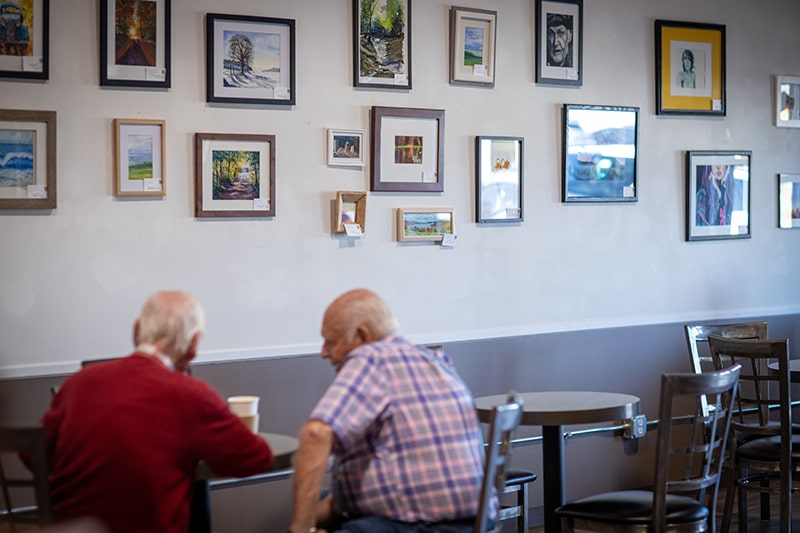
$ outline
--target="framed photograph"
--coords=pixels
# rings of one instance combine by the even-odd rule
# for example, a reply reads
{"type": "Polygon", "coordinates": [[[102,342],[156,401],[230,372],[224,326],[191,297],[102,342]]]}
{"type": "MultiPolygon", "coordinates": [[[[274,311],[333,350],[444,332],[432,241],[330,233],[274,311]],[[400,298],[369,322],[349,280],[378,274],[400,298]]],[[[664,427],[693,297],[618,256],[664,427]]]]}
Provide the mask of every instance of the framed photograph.
{"type": "Polygon", "coordinates": [[[128,119],[114,119],[115,145],[115,163],[114,196],[164,196],[166,192],[165,159],[165,120],[128,119]]]}
{"type": "Polygon", "coordinates": [[[639,107],[581,105],[565,104],[563,108],[563,117],[562,202],[636,202],[638,198],[637,188],[638,130],[639,107]]]}
{"type": "Polygon", "coordinates": [[[100,86],[108,86],[169,88],[171,76],[170,62],[171,50],[171,0],[100,0],[100,86]]]}
{"type": "Polygon", "coordinates": [[[195,217],[275,217],[275,135],[195,133],[195,217]]]}
{"type": "Polygon", "coordinates": [[[493,87],[495,83],[496,31],[497,11],[452,6],[450,10],[450,84],[467,84],[493,87]]]}
{"type": "Polygon", "coordinates": [[[328,166],[354,166],[363,167],[365,164],[365,158],[366,148],[364,144],[365,136],[365,130],[361,129],[354,130],[336,129],[329,128],[327,138],[328,166]]]}
{"type": "Polygon", "coordinates": [[[361,233],[365,232],[365,224],[367,193],[363,191],[337,191],[336,198],[336,212],[335,216],[336,224],[335,233],[341,233],[346,232],[345,224],[356,224],[360,227],[361,233]]]}
{"type": "Polygon", "coordinates": [[[437,109],[401,108],[374,106],[371,114],[372,132],[371,191],[418,192],[442,192],[444,188],[444,125],[445,111],[437,109]]]}
{"type": "Polygon", "coordinates": [[[353,70],[355,87],[364,87],[402,89],[410,90],[412,86],[411,67],[411,0],[353,0],[353,22],[354,36],[353,43],[354,57],[353,70]]]}
{"type": "Polygon", "coordinates": [[[446,234],[454,234],[454,208],[397,208],[397,231],[398,241],[441,241],[446,234]]]}
{"type": "Polygon", "coordinates": [[[726,116],[725,72],[726,52],[725,25],[659,20],[655,20],[656,114],[726,116]]]}
{"type": "Polygon", "coordinates": [[[780,174],[778,178],[779,186],[779,228],[800,228],[800,174],[780,174]]]}
{"type": "Polygon", "coordinates": [[[206,14],[207,73],[207,101],[218,103],[279,105],[294,105],[296,101],[295,46],[295,21],[290,19],[218,14],[206,14]]]}
{"type": "Polygon", "coordinates": [[[56,111],[39,111],[0,109],[0,209],[55,209],[57,205],[56,170],[56,111]]]}
{"type": "Polygon", "coordinates": [[[582,86],[583,30],[583,0],[536,0],[536,79],[536,83],[575,86],[582,86]]]}
{"type": "Polygon", "coordinates": [[[794,76],[776,76],[776,126],[781,127],[800,127],[800,77],[794,76]]]}
{"type": "Polygon", "coordinates": [[[495,137],[479,136],[475,138],[476,176],[476,223],[501,222],[519,222],[523,220],[523,166],[524,140],[520,137],[495,137]]]}
{"type": "Polygon", "coordinates": [[[47,80],[49,75],[49,0],[11,0],[0,3],[0,78],[47,80]]]}
{"type": "Polygon", "coordinates": [[[686,156],[687,168],[687,241],[738,238],[750,238],[750,171],[752,155],[750,151],[688,151],[686,156]]]}

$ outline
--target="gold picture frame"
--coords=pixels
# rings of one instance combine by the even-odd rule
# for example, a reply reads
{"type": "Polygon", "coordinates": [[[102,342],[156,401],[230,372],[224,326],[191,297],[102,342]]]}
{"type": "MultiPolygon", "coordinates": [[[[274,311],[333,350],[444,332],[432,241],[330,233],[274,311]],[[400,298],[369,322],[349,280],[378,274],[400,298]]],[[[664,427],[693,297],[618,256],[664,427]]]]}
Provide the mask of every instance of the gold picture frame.
{"type": "Polygon", "coordinates": [[[337,191],[336,195],[335,224],[334,233],[342,233],[346,232],[345,224],[356,224],[359,226],[361,233],[365,232],[367,193],[363,191],[337,191]]]}
{"type": "Polygon", "coordinates": [[[454,208],[431,208],[419,207],[417,208],[397,208],[397,241],[442,241],[445,235],[455,235],[454,224],[454,208]]]}
{"type": "Polygon", "coordinates": [[[115,163],[114,196],[166,196],[166,173],[165,120],[131,119],[114,119],[114,155],[115,163]]]}

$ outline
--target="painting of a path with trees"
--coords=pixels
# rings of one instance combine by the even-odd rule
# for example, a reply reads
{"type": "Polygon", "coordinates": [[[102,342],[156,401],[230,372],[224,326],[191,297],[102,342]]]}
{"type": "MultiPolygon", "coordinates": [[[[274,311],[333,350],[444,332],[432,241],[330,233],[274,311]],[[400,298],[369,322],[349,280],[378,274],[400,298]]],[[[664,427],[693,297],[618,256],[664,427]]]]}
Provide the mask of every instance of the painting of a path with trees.
{"type": "Polygon", "coordinates": [[[260,198],[260,151],[246,151],[212,150],[212,200],[252,200],[260,198]]]}

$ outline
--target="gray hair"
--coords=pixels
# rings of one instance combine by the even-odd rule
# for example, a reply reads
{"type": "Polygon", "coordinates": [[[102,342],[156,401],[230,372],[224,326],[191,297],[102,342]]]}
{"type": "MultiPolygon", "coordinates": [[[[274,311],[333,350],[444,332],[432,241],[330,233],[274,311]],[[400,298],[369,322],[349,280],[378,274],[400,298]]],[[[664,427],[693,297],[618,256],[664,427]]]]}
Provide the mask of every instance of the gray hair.
{"type": "Polygon", "coordinates": [[[173,348],[176,353],[183,354],[187,351],[194,335],[203,332],[205,328],[205,319],[203,307],[188,293],[176,291],[162,291],[151,296],[144,305],[139,316],[139,334],[137,342],[154,344],[160,341],[173,348]]]}

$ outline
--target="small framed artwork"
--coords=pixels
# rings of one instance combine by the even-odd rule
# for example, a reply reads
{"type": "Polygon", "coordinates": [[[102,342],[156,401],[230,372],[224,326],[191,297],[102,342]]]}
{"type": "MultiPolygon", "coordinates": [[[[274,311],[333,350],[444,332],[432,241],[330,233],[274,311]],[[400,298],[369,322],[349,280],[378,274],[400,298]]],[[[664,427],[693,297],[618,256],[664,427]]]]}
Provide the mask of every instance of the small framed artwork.
{"type": "Polygon", "coordinates": [[[800,127],[800,77],[796,76],[776,76],[776,126],[781,127],[800,127]]]}
{"type": "Polygon", "coordinates": [[[365,232],[365,222],[367,193],[363,191],[337,191],[336,198],[336,213],[335,217],[336,223],[335,233],[342,233],[347,231],[346,225],[355,224],[359,226],[361,233],[365,232]]]}
{"type": "Polygon", "coordinates": [[[800,174],[780,174],[778,179],[779,183],[779,228],[800,228],[800,174]]]}
{"type": "Polygon", "coordinates": [[[638,150],[637,146],[639,107],[581,105],[565,104],[563,110],[562,202],[636,202],[638,198],[637,185],[637,166],[638,150]]]}
{"type": "Polygon", "coordinates": [[[437,109],[401,108],[374,106],[371,113],[372,131],[371,191],[418,192],[442,192],[444,188],[444,125],[445,111],[437,109]]]}
{"type": "Polygon", "coordinates": [[[660,20],[655,20],[656,114],[726,116],[725,67],[726,59],[726,29],[724,25],[660,20]]]}
{"type": "Polygon", "coordinates": [[[207,73],[207,101],[217,103],[280,105],[294,105],[296,101],[295,46],[295,21],[291,19],[219,14],[206,14],[207,73]]]}
{"type": "Polygon", "coordinates": [[[56,111],[39,111],[0,109],[0,209],[55,209],[57,205],[56,174],[56,111]]]}
{"type": "Polygon", "coordinates": [[[275,135],[195,133],[195,217],[275,217],[275,135]]]}
{"type": "Polygon", "coordinates": [[[454,208],[397,208],[397,233],[398,241],[441,241],[447,233],[454,235],[454,208]]]}
{"type": "Polygon", "coordinates": [[[49,75],[49,0],[14,0],[0,3],[0,78],[47,80],[49,75]]]}
{"type": "Polygon", "coordinates": [[[115,163],[114,196],[164,196],[166,192],[165,159],[165,120],[128,119],[114,119],[115,145],[115,163]]]}
{"type": "Polygon", "coordinates": [[[354,166],[363,167],[365,164],[365,156],[366,148],[364,144],[365,130],[361,129],[354,130],[334,129],[327,129],[328,134],[327,139],[328,161],[328,165],[333,166],[354,166]]]}
{"type": "Polygon", "coordinates": [[[496,31],[497,11],[452,6],[450,10],[450,84],[468,84],[493,87],[495,83],[496,31]]]}
{"type": "Polygon", "coordinates": [[[113,86],[161,88],[169,88],[171,77],[170,61],[171,51],[171,0],[100,0],[100,86],[113,86]]]}
{"type": "Polygon", "coordinates": [[[412,86],[411,67],[411,0],[353,0],[353,23],[354,35],[353,44],[354,56],[353,71],[355,87],[389,88],[410,90],[412,86]]]}
{"type": "Polygon", "coordinates": [[[575,86],[582,86],[583,28],[583,0],[536,0],[536,79],[536,83],[575,86]]]}
{"type": "Polygon", "coordinates": [[[476,174],[476,223],[501,222],[519,222],[523,220],[523,168],[524,140],[520,137],[493,137],[479,136],[475,138],[476,174]]]}
{"type": "Polygon", "coordinates": [[[751,151],[688,151],[686,156],[687,172],[687,241],[718,239],[750,238],[750,183],[751,151]]]}

